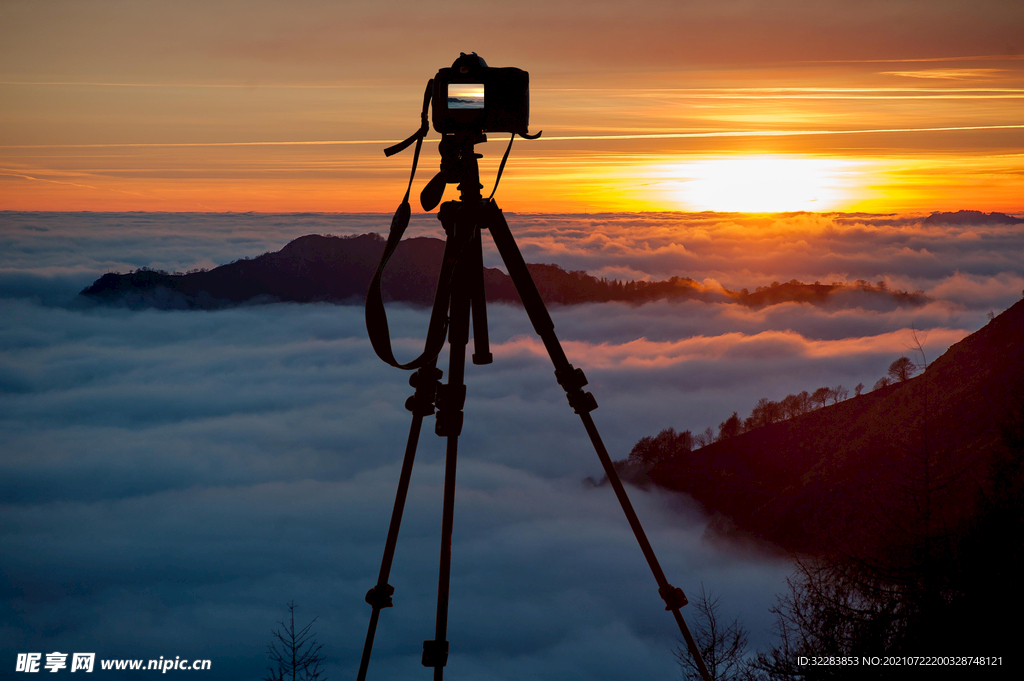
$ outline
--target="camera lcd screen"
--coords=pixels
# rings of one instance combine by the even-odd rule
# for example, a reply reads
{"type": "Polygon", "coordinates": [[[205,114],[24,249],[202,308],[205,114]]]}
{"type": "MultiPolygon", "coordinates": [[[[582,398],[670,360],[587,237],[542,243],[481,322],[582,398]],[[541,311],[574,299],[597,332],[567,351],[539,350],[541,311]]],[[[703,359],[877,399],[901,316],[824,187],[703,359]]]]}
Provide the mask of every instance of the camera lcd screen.
{"type": "Polygon", "coordinates": [[[484,85],[476,83],[448,83],[447,104],[449,110],[458,109],[475,109],[479,110],[484,109],[484,85]]]}

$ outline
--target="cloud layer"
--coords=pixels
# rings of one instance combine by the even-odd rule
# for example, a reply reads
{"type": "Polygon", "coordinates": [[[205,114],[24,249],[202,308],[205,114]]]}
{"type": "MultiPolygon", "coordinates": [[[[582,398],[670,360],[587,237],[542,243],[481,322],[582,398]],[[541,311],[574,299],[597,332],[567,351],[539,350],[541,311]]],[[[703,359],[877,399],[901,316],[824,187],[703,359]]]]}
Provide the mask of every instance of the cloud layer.
{"type": "MultiPolygon", "coordinates": [[[[269,632],[294,598],[302,620],[315,616],[332,677],[354,676],[369,610],[361,598],[376,576],[409,421],[407,375],[380,364],[368,346],[360,307],[270,305],[211,312],[134,311],[77,307],[76,290],[105,270],[143,266],[182,270],[262,253],[306,232],[353,233],[381,228],[381,216],[52,215],[2,214],[0,270],[0,481],[3,591],[0,626],[5,661],[18,652],[95,651],[102,657],[207,656],[226,677],[262,675],[269,632]]],[[[677,274],[746,285],[795,278],[879,279],[926,290],[934,301],[920,308],[892,311],[789,304],[759,310],[704,302],[572,306],[551,311],[571,361],[585,368],[601,408],[593,414],[614,457],[625,457],[635,440],[664,428],[701,430],[768,398],[823,385],[873,383],[893,358],[908,351],[916,327],[929,360],[985,322],[985,313],[1020,295],[1022,237],[1009,228],[923,230],[914,219],[804,216],[756,219],[725,216],[509,216],[527,259],[594,271],[612,267],[650,277],[677,274]]],[[[448,674],[457,679],[672,677],[677,634],[610,491],[580,484],[601,470],[521,309],[494,305],[490,311],[494,365],[467,368],[469,397],[460,449],[448,674]]],[[[773,595],[782,588],[787,565],[705,542],[705,520],[688,499],[634,489],[632,496],[670,580],[692,594],[703,584],[723,596],[727,617],[742,616],[755,646],[767,643],[773,595]]],[[[432,636],[444,447],[427,420],[393,574],[396,608],[383,613],[371,669],[375,679],[418,675],[420,642],[432,636]]],[[[421,345],[427,313],[397,306],[390,313],[399,356],[412,357],[421,345]]],[[[437,232],[430,216],[414,220],[413,234],[437,232]]]]}

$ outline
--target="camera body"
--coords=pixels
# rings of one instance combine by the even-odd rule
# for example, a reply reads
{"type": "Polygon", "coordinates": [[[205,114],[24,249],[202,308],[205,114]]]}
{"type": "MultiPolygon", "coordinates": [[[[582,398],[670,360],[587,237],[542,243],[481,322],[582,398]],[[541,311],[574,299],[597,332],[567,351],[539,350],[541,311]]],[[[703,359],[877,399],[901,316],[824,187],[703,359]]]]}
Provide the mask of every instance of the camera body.
{"type": "Polygon", "coordinates": [[[479,55],[462,53],[450,68],[441,68],[433,80],[432,106],[432,124],[437,133],[448,134],[460,132],[507,132],[527,136],[529,120],[529,73],[517,68],[490,68],[479,55]]]}

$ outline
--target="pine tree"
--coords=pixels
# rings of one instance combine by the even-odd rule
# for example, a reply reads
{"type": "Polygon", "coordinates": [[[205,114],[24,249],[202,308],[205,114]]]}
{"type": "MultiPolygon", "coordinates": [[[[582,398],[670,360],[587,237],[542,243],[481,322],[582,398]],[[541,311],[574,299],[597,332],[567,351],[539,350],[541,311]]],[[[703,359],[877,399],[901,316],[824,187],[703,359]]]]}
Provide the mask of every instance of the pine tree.
{"type": "Polygon", "coordinates": [[[326,659],[321,652],[322,646],[317,643],[312,629],[317,617],[300,629],[296,631],[295,618],[295,602],[288,603],[289,617],[287,623],[279,621],[280,628],[271,632],[276,641],[268,646],[268,655],[272,664],[268,668],[268,674],[264,677],[264,681],[327,681],[327,677],[323,676],[320,666],[326,659]]]}

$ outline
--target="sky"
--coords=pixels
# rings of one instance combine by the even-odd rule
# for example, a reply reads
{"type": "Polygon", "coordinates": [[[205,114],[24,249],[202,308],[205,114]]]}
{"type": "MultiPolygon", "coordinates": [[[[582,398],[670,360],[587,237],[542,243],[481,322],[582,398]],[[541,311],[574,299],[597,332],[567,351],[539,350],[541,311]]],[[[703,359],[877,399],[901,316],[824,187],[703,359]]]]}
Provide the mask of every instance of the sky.
{"type": "MultiPolygon", "coordinates": [[[[517,66],[531,75],[531,131],[544,130],[541,140],[517,142],[498,197],[506,208],[524,212],[675,211],[923,211],[968,208],[1009,212],[1024,210],[1024,117],[1024,6],[1008,0],[892,0],[851,3],[838,0],[574,2],[450,2],[204,1],[97,0],[93,2],[7,0],[0,9],[0,206],[15,210],[180,211],[391,211],[400,199],[412,152],[386,160],[381,149],[415,131],[425,82],[462,52],[477,51],[492,66],[517,66]]],[[[481,150],[484,176],[492,178],[506,137],[494,134],[481,150]]],[[[435,144],[427,143],[420,173],[424,181],[438,164],[435,144]]]]}
{"type": "MultiPolygon", "coordinates": [[[[585,369],[600,407],[593,415],[614,458],[625,457],[636,440],[669,427],[699,432],[768,399],[823,386],[872,386],[895,358],[921,348],[928,362],[1020,298],[1024,286],[1024,230],[1014,225],[923,225],[930,211],[968,209],[1024,214],[1024,7],[1018,2],[803,1],[635,2],[424,2],[4,0],[0,15],[0,677],[7,678],[17,652],[94,651],[101,657],[207,656],[224,679],[262,677],[271,630],[294,599],[301,623],[315,616],[330,678],[353,678],[369,611],[362,597],[375,580],[407,429],[407,378],[372,355],[359,306],[277,304],[207,312],[132,310],[84,305],[77,292],[105,273],[147,267],[179,272],[260,255],[303,235],[384,233],[408,179],[411,151],[386,159],[381,150],[416,130],[425,81],[464,51],[531,72],[531,141],[517,140],[497,196],[526,259],[616,279],[693,278],[707,287],[754,288],[776,281],[877,282],[927,296],[918,307],[847,292],[825,306],[785,304],[754,310],[722,300],[559,306],[551,312],[571,362],[585,369]]],[[[450,679],[677,678],[677,633],[610,490],[582,484],[601,470],[521,309],[497,304],[488,311],[495,365],[470,368],[454,541],[450,679]]],[[[629,490],[670,581],[694,596],[702,586],[721,596],[724,617],[742,619],[755,649],[771,643],[771,608],[792,564],[707,535],[708,517],[685,496],[629,490]]],[[[383,613],[370,678],[395,679],[420,675],[420,642],[432,636],[443,448],[426,427],[393,576],[396,607],[383,613]]],[[[389,317],[399,359],[417,355],[428,320],[424,311],[396,305],[389,317]]],[[[488,187],[508,138],[501,134],[477,148],[488,187]]],[[[408,235],[440,237],[437,219],[416,209],[408,235]]],[[[416,191],[438,166],[434,132],[421,159],[416,191]]],[[[485,264],[501,266],[487,239],[485,264]]]]}

